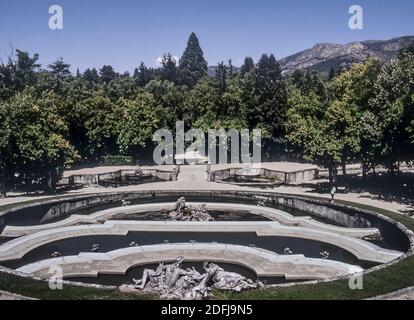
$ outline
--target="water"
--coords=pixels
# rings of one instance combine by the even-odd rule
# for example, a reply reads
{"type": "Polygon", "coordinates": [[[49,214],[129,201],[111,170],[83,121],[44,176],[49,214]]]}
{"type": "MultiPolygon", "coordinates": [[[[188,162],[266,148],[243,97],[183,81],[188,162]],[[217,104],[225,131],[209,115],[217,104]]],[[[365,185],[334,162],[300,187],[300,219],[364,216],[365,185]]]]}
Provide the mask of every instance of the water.
{"type": "MultiPolygon", "coordinates": [[[[272,221],[265,217],[259,215],[253,214],[247,211],[232,211],[212,210],[208,210],[208,213],[213,217],[215,221],[272,221]]],[[[168,210],[163,211],[147,212],[133,214],[123,215],[116,215],[110,220],[121,220],[144,221],[165,221],[168,216],[168,210]]]]}
{"type": "Polygon", "coordinates": [[[102,180],[99,181],[99,185],[106,187],[119,187],[131,185],[137,185],[141,184],[158,182],[165,181],[155,176],[149,175],[145,175],[143,176],[122,176],[119,178],[108,179],[102,180]]]}
{"type": "Polygon", "coordinates": [[[163,244],[166,240],[170,243],[187,243],[193,240],[204,243],[210,243],[214,242],[247,246],[252,245],[283,255],[285,247],[289,247],[294,254],[302,254],[306,257],[315,258],[321,258],[320,253],[327,250],[330,254],[329,259],[364,267],[371,267],[372,265],[358,260],[354,255],[344,249],[325,243],[318,241],[298,238],[267,236],[263,237],[259,237],[254,233],[207,232],[130,232],[126,236],[110,235],[88,236],[66,239],[53,242],[37,248],[29,252],[21,259],[16,261],[2,262],[2,265],[12,268],[17,268],[30,263],[51,258],[51,254],[57,251],[63,256],[76,255],[82,252],[91,252],[92,244],[99,244],[99,252],[107,252],[122,248],[128,247],[132,241],[140,245],[163,244]]]}

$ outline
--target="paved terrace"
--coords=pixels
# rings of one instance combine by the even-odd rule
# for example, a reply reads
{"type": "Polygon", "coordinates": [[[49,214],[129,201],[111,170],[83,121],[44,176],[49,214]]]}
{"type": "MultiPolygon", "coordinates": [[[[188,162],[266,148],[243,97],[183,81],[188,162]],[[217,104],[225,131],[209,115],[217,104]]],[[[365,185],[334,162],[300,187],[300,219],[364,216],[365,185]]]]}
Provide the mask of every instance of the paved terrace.
{"type": "MultiPolygon", "coordinates": [[[[113,208],[93,213],[89,215],[80,215],[74,214],[63,220],[53,223],[30,226],[6,226],[1,235],[3,237],[17,237],[41,231],[81,224],[96,224],[104,222],[111,219],[139,213],[154,212],[158,212],[164,210],[172,210],[175,203],[169,202],[167,203],[158,203],[142,204],[124,207],[113,208]]],[[[373,236],[380,235],[379,230],[375,228],[352,228],[340,227],[319,222],[309,217],[295,217],[283,211],[271,208],[240,204],[226,203],[209,203],[207,205],[207,210],[245,211],[268,218],[271,220],[287,226],[296,226],[312,228],[319,230],[336,233],[342,235],[363,238],[373,236]]],[[[186,204],[195,207],[201,206],[201,202],[186,202],[186,204]]]]}
{"type": "MultiPolygon", "coordinates": [[[[90,187],[68,192],[67,195],[96,193],[97,192],[135,191],[144,190],[225,190],[258,191],[261,189],[226,184],[207,181],[206,166],[202,165],[199,166],[181,166],[181,171],[177,181],[165,182],[158,182],[133,186],[128,186],[116,188],[90,187]]],[[[337,194],[336,199],[344,200],[381,208],[398,213],[405,212],[413,208],[409,206],[392,200],[392,202],[379,199],[374,195],[367,193],[349,193],[345,194],[337,194]]],[[[266,192],[283,193],[295,195],[306,195],[329,199],[330,194],[320,194],[313,191],[312,188],[307,188],[284,186],[280,186],[273,189],[267,189],[266,192]]],[[[285,162],[274,162],[270,163],[263,163],[262,166],[273,170],[290,172],[314,168],[313,165],[285,162]]],[[[122,167],[98,167],[67,171],[63,174],[66,176],[77,174],[91,174],[106,173],[123,169],[137,169],[137,166],[124,166],[122,167]]],[[[0,199],[0,206],[6,204],[15,203],[37,199],[48,198],[51,196],[30,196],[20,193],[9,193],[9,197],[4,199],[0,199]]],[[[174,166],[143,166],[144,169],[149,169],[172,170],[174,166]]],[[[212,170],[217,170],[233,166],[240,167],[240,165],[219,165],[212,166],[212,170]]],[[[318,182],[311,180],[310,184],[318,182]]]]}
{"type": "Polygon", "coordinates": [[[56,265],[62,266],[63,277],[95,277],[99,274],[124,274],[133,266],[172,261],[178,256],[183,256],[188,261],[200,261],[223,262],[237,264],[251,269],[260,277],[284,277],[288,280],[314,280],[325,279],[363,272],[362,268],[340,262],[327,260],[306,258],[302,255],[279,255],[266,250],[237,245],[200,243],[194,244],[181,243],[177,244],[152,245],[120,249],[106,253],[82,253],[76,256],[61,257],[41,261],[23,266],[18,271],[44,277],[50,277],[49,268],[56,265]]]}
{"type": "Polygon", "coordinates": [[[0,246],[0,261],[13,260],[21,259],[27,253],[41,246],[59,240],[84,236],[103,235],[127,235],[129,231],[154,232],[238,232],[244,233],[255,232],[259,237],[274,236],[291,237],[325,242],[344,249],[351,253],[360,260],[378,263],[385,263],[395,259],[402,255],[402,252],[385,249],[368,242],[355,238],[341,235],[331,232],[301,227],[282,226],[276,222],[187,222],[161,221],[115,221],[111,220],[99,225],[86,225],[65,227],[42,231],[15,239],[5,243],[0,246]]]}

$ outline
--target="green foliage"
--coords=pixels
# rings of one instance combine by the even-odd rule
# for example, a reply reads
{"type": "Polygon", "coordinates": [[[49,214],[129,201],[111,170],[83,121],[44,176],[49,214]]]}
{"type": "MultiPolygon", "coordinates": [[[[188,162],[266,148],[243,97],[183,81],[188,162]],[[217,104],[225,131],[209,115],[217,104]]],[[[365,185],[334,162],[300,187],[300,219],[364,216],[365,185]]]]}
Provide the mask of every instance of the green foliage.
{"type": "Polygon", "coordinates": [[[121,98],[117,103],[118,112],[121,114],[121,118],[118,122],[116,130],[117,130],[117,144],[119,147],[119,151],[123,154],[127,154],[129,150],[132,146],[139,146],[137,145],[145,146],[145,141],[150,140],[157,127],[157,120],[155,112],[155,101],[152,95],[148,93],[143,93],[134,100],[128,100],[121,98]]]}
{"type": "Polygon", "coordinates": [[[103,165],[106,166],[118,166],[133,165],[133,161],[132,157],[128,156],[116,155],[108,155],[103,157],[103,165]]]}
{"type": "Polygon", "coordinates": [[[98,72],[95,68],[89,69],[90,68],[86,69],[84,73],[83,74],[83,79],[84,79],[89,82],[98,83],[99,83],[100,79],[98,72]]]}
{"type": "Polygon", "coordinates": [[[255,68],[254,60],[250,57],[246,57],[242,66],[241,65],[240,73],[242,77],[243,77],[251,71],[253,71],[255,68]]]}
{"type": "Polygon", "coordinates": [[[112,66],[106,65],[99,70],[99,72],[100,78],[102,82],[107,84],[118,77],[119,76],[114,70],[112,66]]]}
{"type": "Polygon", "coordinates": [[[402,51],[396,60],[383,66],[375,84],[373,97],[370,100],[370,107],[375,115],[378,117],[382,133],[380,150],[385,163],[391,170],[394,170],[396,161],[407,160],[411,160],[413,153],[413,135],[414,113],[414,55],[408,51],[402,51]]]}
{"type": "Polygon", "coordinates": [[[71,74],[70,69],[69,71],[70,65],[65,63],[64,62],[62,57],[60,58],[48,66],[48,67],[50,70],[50,74],[54,76],[59,80],[61,80],[70,76],[71,76],[71,74]]]}
{"type": "Polygon", "coordinates": [[[53,189],[64,167],[74,162],[78,157],[77,153],[67,138],[68,134],[68,128],[64,120],[59,114],[60,103],[58,97],[53,93],[44,93],[39,99],[33,95],[34,89],[27,88],[24,92],[17,94],[8,101],[0,106],[0,112],[2,121],[6,117],[3,142],[1,147],[6,147],[4,161],[4,165],[11,170],[17,169],[18,174],[16,183],[25,185],[34,182],[40,185],[46,185],[49,189],[53,189]],[[7,146],[3,145],[6,141],[7,146]]]}
{"type": "Polygon", "coordinates": [[[164,80],[169,81],[177,85],[179,76],[178,73],[178,69],[176,65],[177,61],[175,61],[175,59],[169,52],[168,54],[163,56],[161,63],[162,63],[161,74],[161,78],[164,80]]]}
{"type": "Polygon", "coordinates": [[[189,38],[187,46],[184,52],[182,57],[179,62],[179,68],[181,83],[191,88],[195,86],[198,81],[202,78],[207,75],[207,71],[208,67],[203,55],[203,52],[200,46],[199,41],[196,35],[192,33],[189,38]]]}
{"type": "Polygon", "coordinates": [[[230,60],[219,64],[214,77],[207,77],[207,65],[196,35],[192,33],[177,68],[175,57],[169,53],[163,56],[161,69],[153,69],[140,64],[132,77],[127,73],[120,75],[108,64],[99,69],[87,69],[73,77],[67,64],[60,58],[43,71],[38,63],[39,56],[18,50],[0,68],[0,169],[3,187],[5,179],[11,186],[54,184],[63,168],[75,161],[96,161],[109,154],[118,154],[135,157],[137,152],[151,140],[153,132],[159,128],[168,128],[174,132],[176,121],[184,121],[186,128],[217,129],[261,129],[266,155],[280,155],[292,149],[296,157],[302,157],[330,170],[332,180],[338,165],[344,166],[348,161],[362,161],[365,173],[380,163],[393,170],[399,161],[412,161],[414,152],[414,66],[413,51],[409,48],[401,51],[396,60],[384,65],[372,58],[337,74],[334,69],[328,81],[321,78],[317,72],[297,69],[292,75],[283,74],[279,64],[273,55],[263,55],[256,64],[247,56],[238,75],[230,60]]]}

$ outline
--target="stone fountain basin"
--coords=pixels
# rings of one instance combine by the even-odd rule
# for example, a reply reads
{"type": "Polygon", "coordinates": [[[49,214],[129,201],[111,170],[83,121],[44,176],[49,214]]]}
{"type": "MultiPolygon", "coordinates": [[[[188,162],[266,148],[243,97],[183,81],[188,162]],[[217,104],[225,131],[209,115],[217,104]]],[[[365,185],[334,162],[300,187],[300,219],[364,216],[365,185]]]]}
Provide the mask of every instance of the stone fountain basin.
{"type": "MultiPolygon", "coordinates": [[[[290,214],[280,210],[272,208],[241,204],[227,203],[219,203],[209,202],[207,205],[207,210],[219,210],[232,212],[237,211],[247,211],[253,214],[265,217],[286,226],[291,226],[306,227],[315,229],[363,239],[369,237],[373,238],[382,236],[377,228],[353,228],[341,227],[322,223],[315,220],[310,217],[295,217],[290,214]]],[[[170,202],[164,203],[153,203],[113,208],[96,212],[89,215],[81,215],[73,214],[69,217],[63,220],[52,223],[30,226],[6,226],[1,235],[3,237],[19,237],[25,235],[32,234],[40,231],[51,230],[57,228],[83,224],[95,224],[100,223],[122,216],[126,216],[140,213],[166,211],[172,210],[174,203],[170,202]]],[[[201,205],[201,202],[187,202],[187,206],[197,207],[201,205]]]]}
{"type": "Polygon", "coordinates": [[[384,249],[374,244],[354,237],[342,235],[335,232],[304,227],[288,226],[284,226],[276,222],[186,222],[164,221],[107,221],[103,224],[83,225],[63,227],[40,231],[17,238],[9,241],[0,246],[0,261],[18,260],[31,251],[44,245],[60,240],[87,236],[102,235],[126,235],[130,232],[193,232],[254,233],[259,237],[269,237],[274,236],[295,238],[313,240],[330,244],[343,249],[354,255],[358,260],[377,263],[386,263],[400,257],[403,253],[399,251],[384,249]]]}
{"type": "Polygon", "coordinates": [[[16,270],[22,272],[43,277],[51,277],[50,268],[57,265],[61,267],[63,272],[63,277],[95,277],[99,274],[125,274],[130,269],[134,267],[153,263],[174,261],[177,256],[184,256],[186,261],[205,261],[237,264],[246,267],[255,272],[258,277],[283,277],[287,280],[316,280],[332,278],[362,272],[361,267],[340,262],[322,259],[306,258],[302,255],[280,255],[263,249],[237,245],[202,243],[192,244],[182,243],[174,244],[150,245],[120,249],[104,253],[82,253],[78,255],[48,259],[26,265],[16,270]]]}

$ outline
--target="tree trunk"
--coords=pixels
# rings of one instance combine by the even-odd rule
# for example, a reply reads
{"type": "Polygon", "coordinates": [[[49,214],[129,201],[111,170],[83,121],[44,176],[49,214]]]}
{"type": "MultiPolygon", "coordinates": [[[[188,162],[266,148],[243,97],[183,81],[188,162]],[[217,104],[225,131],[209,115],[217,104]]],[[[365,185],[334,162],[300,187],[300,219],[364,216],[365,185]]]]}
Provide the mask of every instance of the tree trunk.
{"type": "Polygon", "coordinates": [[[347,177],[346,165],[346,161],[347,160],[343,159],[341,164],[342,168],[342,174],[345,181],[347,177]]]}
{"type": "Polygon", "coordinates": [[[362,177],[363,181],[365,181],[367,177],[368,167],[368,166],[364,161],[362,164],[362,177]]]}
{"type": "Polygon", "coordinates": [[[329,176],[329,182],[332,187],[336,182],[337,172],[337,171],[336,167],[330,167],[328,168],[329,176]]]}
{"type": "Polygon", "coordinates": [[[2,165],[1,174],[0,191],[0,198],[5,198],[7,196],[6,191],[6,169],[5,164],[3,167],[2,165]]]}
{"type": "Polygon", "coordinates": [[[52,169],[48,169],[48,175],[47,182],[47,186],[50,192],[55,192],[56,190],[56,185],[52,169]]]}

